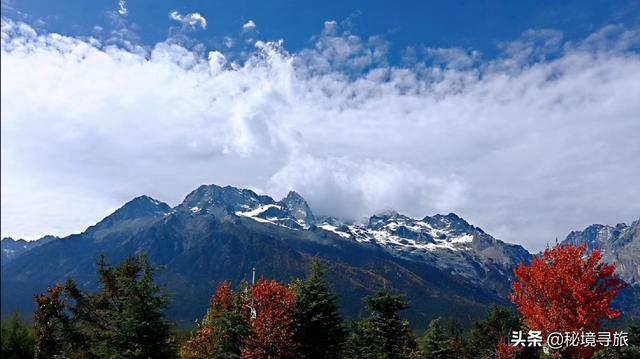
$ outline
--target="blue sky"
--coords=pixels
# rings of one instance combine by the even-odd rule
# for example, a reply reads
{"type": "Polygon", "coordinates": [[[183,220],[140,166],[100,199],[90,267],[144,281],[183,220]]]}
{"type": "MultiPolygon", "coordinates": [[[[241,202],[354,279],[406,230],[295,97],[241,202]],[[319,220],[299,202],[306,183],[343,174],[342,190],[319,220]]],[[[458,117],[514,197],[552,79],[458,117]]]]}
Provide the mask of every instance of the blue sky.
{"type": "MultiPolygon", "coordinates": [[[[457,47],[479,51],[484,56],[490,58],[497,55],[498,44],[513,39],[528,29],[554,29],[562,32],[566,41],[580,40],[606,25],[615,24],[634,26],[640,25],[640,1],[603,0],[531,1],[413,1],[402,0],[390,1],[369,0],[313,1],[260,0],[218,1],[206,0],[200,1],[130,0],[123,3],[128,12],[126,19],[134,28],[140,42],[150,46],[167,38],[171,27],[178,25],[167,16],[174,10],[182,14],[199,13],[207,20],[207,27],[194,32],[189,35],[211,49],[223,47],[223,37],[242,38],[242,25],[251,19],[255,24],[261,40],[285,39],[285,48],[293,52],[312,45],[326,20],[348,23],[349,30],[360,37],[383,36],[390,44],[389,58],[395,63],[400,62],[407,47],[457,47]]],[[[103,35],[115,26],[109,13],[118,9],[119,0],[104,1],[66,0],[57,1],[9,0],[3,2],[3,16],[24,20],[44,30],[75,36],[97,36],[93,28],[98,25],[106,30],[103,35]]]]}
{"type": "Polygon", "coordinates": [[[640,165],[640,142],[634,139],[640,128],[640,1],[467,1],[417,2],[332,1],[303,3],[291,1],[2,1],[1,152],[2,235],[35,239],[46,234],[65,235],[81,231],[132,198],[143,193],[176,206],[188,192],[205,183],[228,184],[279,197],[294,189],[306,197],[315,213],[359,220],[378,211],[393,209],[415,217],[454,212],[499,238],[537,251],[556,238],[593,223],[613,224],[637,220],[640,215],[640,165]]]}

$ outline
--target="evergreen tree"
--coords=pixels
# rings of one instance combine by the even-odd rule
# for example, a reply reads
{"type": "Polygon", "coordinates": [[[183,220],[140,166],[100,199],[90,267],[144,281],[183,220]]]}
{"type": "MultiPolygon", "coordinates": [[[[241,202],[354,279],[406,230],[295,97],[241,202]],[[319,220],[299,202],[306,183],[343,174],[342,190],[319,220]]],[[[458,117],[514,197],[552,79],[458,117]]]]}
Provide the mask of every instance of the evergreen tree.
{"type": "Polygon", "coordinates": [[[36,357],[48,358],[59,353],[69,357],[92,358],[125,358],[129,359],[146,358],[175,358],[175,351],[171,341],[171,325],[163,316],[167,298],[159,294],[160,288],[153,284],[154,269],[143,255],[128,258],[116,267],[110,267],[105,264],[104,257],[100,259],[98,272],[102,289],[97,293],[85,293],[78,288],[73,280],[69,279],[63,288],[59,285],[49,289],[48,294],[35,297],[39,306],[34,314],[36,339],[36,357]],[[61,299],[62,288],[66,298],[61,299]]]}
{"type": "Polygon", "coordinates": [[[445,332],[445,337],[447,338],[445,343],[445,347],[450,358],[455,358],[453,359],[462,358],[468,356],[467,342],[463,334],[463,329],[459,323],[453,318],[449,318],[445,332]]]}
{"type": "Polygon", "coordinates": [[[344,358],[349,359],[382,359],[387,358],[384,350],[383,343],[380,339],[382,336],[380,329],[373,325],[372,321],[368,320],[361,320],[352,323],[349,335],[344,347],[344,358]]]}
{"type": "MultiPolygon", "coordinates": [[[[494,305],[489,308],[486,320],[474,321],[472,327],[470,344],[472,357],[477,358],[489,358],[495,356],[496,346],[500,343],[507,343],[512,332],[515,331],[523,330],[522,321],[513,311],[508,308],[494,305]]],[[[517,357],[527,358],[532,357],[537,357],[537,348],[533,347],[526,347],[517,357]]]]}
{"type": "Polygon", "coordinates": [[[423,354],[423,358],[428,359],[436,359],[449,358],[445,342],[446,338],[440,326],[440,318],[431,321],[425,332],[424,336],[420,338],[419,343],[423,354]]]}
{"type": "Polygon", "coordinates": [[[1,342],[0,357],[7,359],[34,358],[34,342],[29,329],[19,318],[17,312],[12,312],[8,318],[3,318],[1,325],[1,342]]]}
{"type": "Polygon", "coordinates": [[[606,348],[597,352],[593,355],[592,359],[635,359],[640,358],[640,321],[636,319],[629,319],[626,324],[623,330],[628,333],[628,346],[606,348]]]}
{"type": "Polygon", "coordinates": [[[149,263],[145,256],[135,256],[128,258],[115,268],[101,266],[99,272],[104,288],[97,296],[104,297],[112,302],[112,307],[105,317],[106,321],[101,326],[107,326],[107,331],[101,331],[98,349],[100,356],[131,358],[168,358],[174,356],[175,351],[169,340],[171,333],[171,324],[164,319],[163,311],[166,307],[167,297],[159,294],[160,288],[153,283],[153,277],[155,270],[149,263]]]}
{"type": "Polygon", "coordinates": [[[456,359],[470,356],[466,347],[466,342],[464,337],[462,327],[454,319],[450,319],[444,331],[440,325],[440,318],[430,321],[424,335],[419,340],[420,347],[422,351],[422,357],[426,359],[456,359]]]}
{"type": "Polygon", "coordinates": [[[345,331],[341,318],[338,313],[336,296],[331,293],[326,282],[323,278],[323,271],[320,266],[318,258],[314,258],[308,278],[304,281],[298,281],[292,284],[291,288],[296,297],[296,303],[294,313],[294,339],[299,345],[300,355],[305,358],[314,359],[334,358],[340,353],[345,336],[345,331]]]}
{"type": "Polygon", "coordinates": [[[407,322],[401,319],[398,312],[410,307],[404,296],[391,293],[388,289],[384,288],[375,294],[364,299],[368,307],[373,313],[371,317],[360,323],[356,324],[348,340],[346,354],[347,358],[366,358],[389,359],[411,358],[417,355],[417,344],[407,322]]]}
{"type": "Polygon", "coordinates": [[[214,332],[214,339],[218,344],[215,349],[211,358],[222,359],[241,359],[241,350],[244,342],[249,335],[249,329],[241,311],[232,310],[222,313],[214,319],[212,325],[219,330],[214,332]]]}

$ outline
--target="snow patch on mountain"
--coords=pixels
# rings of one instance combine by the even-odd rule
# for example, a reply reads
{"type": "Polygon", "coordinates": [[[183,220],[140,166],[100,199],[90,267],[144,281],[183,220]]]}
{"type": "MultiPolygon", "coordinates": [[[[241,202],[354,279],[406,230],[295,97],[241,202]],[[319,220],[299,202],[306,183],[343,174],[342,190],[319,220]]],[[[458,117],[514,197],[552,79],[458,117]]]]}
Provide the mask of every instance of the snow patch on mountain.
{"type": "Polygon", "coordinates": [[[323,224],[318,227],[320,228],[327,231],[334,233],[344,238],[349,238],[353,237],[349,233],[338,230],[338,227],[334,226],[330,224],[323,224]]]}
{"type": "Polygon", "coordinates": [[[245,212],[237,211],[235,213],[236,215],[256,219],[261,214],[271,208],[276,208],[280,210],[282,209],[282,207],[278,205],[274,204],[269,204],[267,205],[263,205],[259,206],[256,208],[245,212]]]}

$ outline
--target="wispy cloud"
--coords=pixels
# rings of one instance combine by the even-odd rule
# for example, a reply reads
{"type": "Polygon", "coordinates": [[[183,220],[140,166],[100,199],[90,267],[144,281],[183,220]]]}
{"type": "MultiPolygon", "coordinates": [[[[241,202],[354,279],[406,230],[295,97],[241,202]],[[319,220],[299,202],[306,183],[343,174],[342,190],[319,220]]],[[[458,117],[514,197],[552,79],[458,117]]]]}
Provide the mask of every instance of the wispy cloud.
{"type": "Polygon", "coordinates": [[[176,205],[188,191],[207,182],[251,187],[279,197],[294,188],[303,194],[318,213],[358,217],[391,207],[413,216],[454,211],[500,237],[539,250],[547,241],[593,222],[630,221],[640,215],[640,189],[637,185],[640,144],[632,135],[640,132],[640,55],[628,48],[638,40],[638,33],[624,28],[602,29],[581,42],[558,42],[555,35],[526,33],[513,43],[500,45],[504,52],[494,60],[485,60],[466,49],[442,49],[420,52],[408,67],[391,66],[385,61],[387,43],[381,38],[362,38],[334,27],[330,32],[326,28],[311,48],[292,54],[283,49],[281,43],[262,42],[245,63],[228,63],[223,52],[200,53],[166,41],[142,52],[54,34],[39,34],[25,23],[2,22],[2,234],[35,237],[46,233],[63,234],[81,229],[134,195],[146,193],[176,205]],[[533,51],[522,44],[533,42],[538,48],[533,51]]]}
{"type": "Polygon", "coordinates": [[[118,7],[117,11],[120,15],[125,16],[129,15],[128,14],[128,9],[126,5],[126,1],[124,0],[119,0],[118,3],[118,7]]]}
{"type": "Polygon", "coordinates": [[[174,20],[183,24],[184,25],[188,26],[194,30],[197,26],[205,30],[207,26],[207,21],[201,14],[197,13],[190,13],[183,15],[176,11],[172,11],[169,15],[170,19],[174,20]]]}
{"type": "Polygon", "coordinates": [[[257,26],[253,20],[248,20],[247,22],[242,25],[243,31],[250,31],[254,30],[257,26]]]}

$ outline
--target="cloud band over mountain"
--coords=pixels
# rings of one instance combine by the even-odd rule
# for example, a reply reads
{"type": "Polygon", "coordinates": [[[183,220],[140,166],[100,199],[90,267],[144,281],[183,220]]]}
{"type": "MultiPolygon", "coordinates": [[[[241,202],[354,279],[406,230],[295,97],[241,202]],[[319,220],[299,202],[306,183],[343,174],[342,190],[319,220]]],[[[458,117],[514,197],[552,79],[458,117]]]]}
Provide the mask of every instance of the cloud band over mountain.
{"type": "Polygon", "coordinates": [[[29,238],[77,231],[103,217],[124,200],[143,192],[176,205],[190,189],[207,182],[253,188],[280,198],[292,188],[302,193],[317,213],[357,218],[389,207],[416,217],[439,212],[457,212],[497,236],[535,250],[572,229],[596,222],[632,221],[640,212],[640,165],[640,142],[635,138],[640,131],[640,77],[640,31],[616,26],[604,27],[580,42],[563,42],[561,32],[531,29],[512,42],[500,44],[501,54],[489,60],[470,49],[408,48],[404,65],[389,65],[384,37],[361,38],[331,21],[309,48],[291,54],[280,41],[256,41],[255,50],[239,60],[218,49],[210,51],[173,37],[152,47],[113,44],[92,38],[40,33],[24,23],[2,19],[2,234],[29,238]]]}

